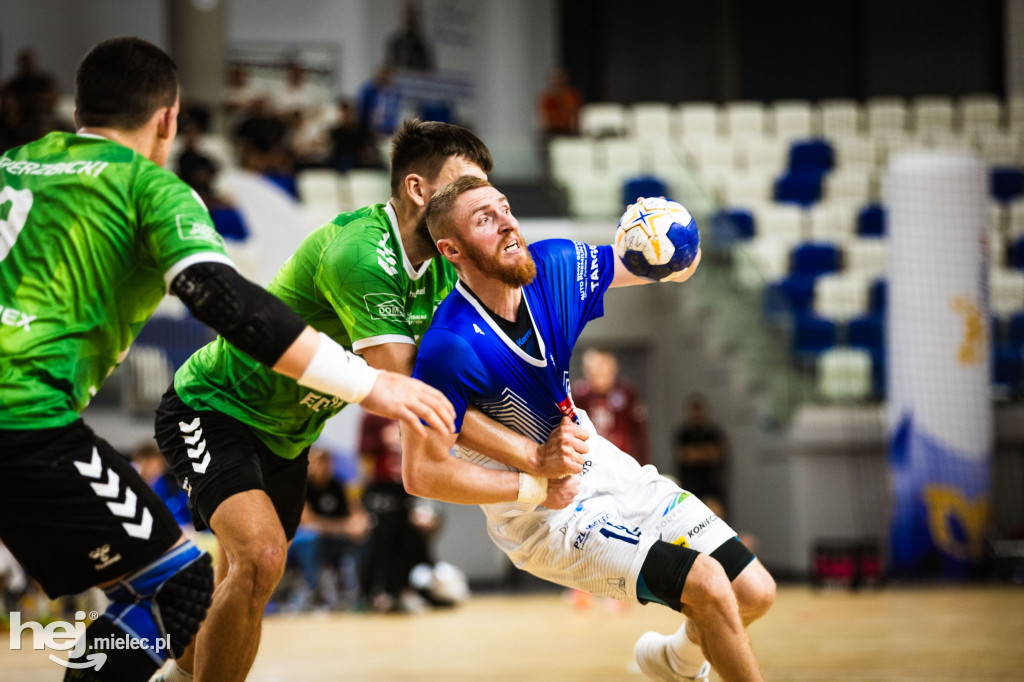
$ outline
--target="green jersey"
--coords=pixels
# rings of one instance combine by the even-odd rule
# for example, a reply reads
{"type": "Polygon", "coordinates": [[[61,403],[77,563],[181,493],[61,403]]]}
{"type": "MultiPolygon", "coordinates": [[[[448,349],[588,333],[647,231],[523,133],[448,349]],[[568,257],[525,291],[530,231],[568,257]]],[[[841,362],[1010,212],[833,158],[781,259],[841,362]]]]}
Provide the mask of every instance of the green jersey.
{"type": "MultiPolygon", "coordinates": [[[[268,288],[318,331],[323,332],[348,349],[356,351],[390,342],[417,344],[430,323],[434,310],[455,285],[455,271],[444,258],[432,258],[415,269],[407,260],[393,207],[379,204],[340,215],[308,236],[275,276],[268,288]]],[[[219,338],[196,352],[175,374],[174,385],[179,398],[195,410],[216,410],[247,424],[266,445],[281,458],[294,458],[317,439],[327,419],[336,414],[347,404],[339,398],[314,391],[268,369],[219,338]]]]}
{"type": "Polygon", "coordinates": [[[131,149],[98,136],[54,133],[0,156],[0,429],[36,429],[61,426],[73,421],[118,362],[166,292],[167,285],[185,266],[202,261],[231,262],[200,198],[178,178],[131,149]]]}

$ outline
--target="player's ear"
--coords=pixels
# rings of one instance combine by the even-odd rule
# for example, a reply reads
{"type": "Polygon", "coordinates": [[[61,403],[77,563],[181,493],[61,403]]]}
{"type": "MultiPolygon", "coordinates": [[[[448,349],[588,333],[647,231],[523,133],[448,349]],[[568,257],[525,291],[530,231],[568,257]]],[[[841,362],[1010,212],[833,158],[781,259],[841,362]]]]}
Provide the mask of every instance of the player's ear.
{"type": "Polygon", "coordinates": [[[175,107],[161,107],[155,114],[157,121],[157,132],[159,139],[173,138],[176,134],[177,130],[177,111],[175,107]]]}
{"type": "Polygon", "coordinates": [[[453,239],[447,238],[443,238],[437,241],[437,248],[441,255],[447,259],[453,262],[457,261],[461,253],[453,239]]]}
{"type": "Polygon", "coordinates": [[[404,177],[404,184],[407,194],[415,205],[421,208],[426,206],[430,198],[427,194],[427,189],[423,177],[414,173],[410,173],[404,177]]]}

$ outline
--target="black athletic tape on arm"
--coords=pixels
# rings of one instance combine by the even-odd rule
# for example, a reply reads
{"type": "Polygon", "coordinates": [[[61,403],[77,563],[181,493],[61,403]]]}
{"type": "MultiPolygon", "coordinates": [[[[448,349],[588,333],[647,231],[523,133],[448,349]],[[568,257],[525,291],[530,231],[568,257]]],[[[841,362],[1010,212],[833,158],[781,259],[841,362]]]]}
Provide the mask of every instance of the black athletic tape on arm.
{"type": "Polygon", "coordinates": [[[675,611],[681,611],[681,597],[687,576],[699,552],[695,550],[658,540],[650,548],[641,569],[641,575],[651,593],[675,611]]]}
{"type": "Polygon", "coordinates": [[[204,262],[191,265],[177,275],[171,284],[170,290],[191,310],[195,317],[215,330],[233,345],[262,363],[272,367],[306,327],[306,323],[282,301],[240,275],[231,267],[223,263],[204,262]]]}

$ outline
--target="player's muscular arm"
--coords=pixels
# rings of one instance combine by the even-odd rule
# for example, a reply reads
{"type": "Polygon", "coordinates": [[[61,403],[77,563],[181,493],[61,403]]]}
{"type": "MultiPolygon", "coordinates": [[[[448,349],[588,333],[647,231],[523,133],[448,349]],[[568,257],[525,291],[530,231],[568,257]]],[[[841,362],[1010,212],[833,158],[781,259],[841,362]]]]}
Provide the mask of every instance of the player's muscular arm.
{"type": "MultiPolygon", "coordinates": [[[[530,474],[553,478],[580,472],[588,448],[584,442],[587,434],[573,424],[563,425],[553,432],[546,443],[538,444],[491,419],[475,408],[471,406],[466,413],[462,429],[458,437],[458,443],[486,455],[496,460],[530,474]]],[[[410,375],[413,369],[417,350],[414,345],[402,343],[386,343],[364,348],[360,353],[371,367],[410,375]]]]}
{"type": "Polygon", "coordinates": [[[413,495],[461,504],[481,504],[516,501],[519,493],[519,473],[490,469],[450,456],[449,451],[456,441],[456,434],[431,434],[425,438],[403,427],[402,432],[402,479],[406,490],[413,495]]]}
{"type": "Polygon", "coordinates": [[[466,413],[461,431],[458,437],[458,443],[527,473],[548,478],[559,478],[567,475],[580,473],[589,447],[586,442],[589,434],[566,417],[553,431],[545,443],[539,444],[526,437],[514,432],[471,407],[466,413]]]}
{"type": "Polygon", "coordinates": [[[411,376],[414,367],[417,349],[412,343],[384,343],[364,348],[359,352],[369,365],[375,368],[411,376]]]}
{"type": "MultiPolygon", "coordinates": [[[[526,501],[522,498],[524,486],[529,493],[530,485],[525,486],[521,473],[489,469],[451,456],[448,452],[455,442],[455,434],[428,435],[424,437],[402,428],[402,475],[405,488],[410,494],[460,504],[485,504],[497,502],[526,501]]],[[[541,504],[553,510],[567,507],[579,492],[579,476],[570,476],[565,478],[549,480],[543,477],[535,482],[541,485],[539,495],[531,501],[535,504],[541,504]]]]}
{"type": "MultiPolygon", "coordinates": [[[[630,286],[642,284],[651,284],[654,280],[647,279],[634,274],[630,272],[620,258],[614,257],[614,275],[610,287],[615,287],[630,286]]],[[[690,278],[696,270],[700,262],[701,254],[699,247],[696,256],[692,264],[688,267],[660,281],[683,282],[690,278]]]]}
{"type": "Polygon", "coordinates": [[[371,412],[407,422],[415,431],[426,432],[421,421],[442,432],[454,431],[454,412],[449,402],[439,391],[420,382],[393,372],[379,372],[308,325],[279,299],[241,276],[233,268],[220,263],[204,262],[189,266],[176,276],[170,286],[171,293],[179,297],[198,319],[217,331],[230,343],[259,361],[311,388],[361,404],[371,412]]]}

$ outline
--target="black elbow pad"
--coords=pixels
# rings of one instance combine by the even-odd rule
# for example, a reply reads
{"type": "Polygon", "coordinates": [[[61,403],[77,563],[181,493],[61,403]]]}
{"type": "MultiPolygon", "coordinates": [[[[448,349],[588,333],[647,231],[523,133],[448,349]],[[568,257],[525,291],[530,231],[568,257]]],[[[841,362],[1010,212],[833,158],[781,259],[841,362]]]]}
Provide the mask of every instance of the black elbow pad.
{"type": "Polygon", "coordinates": [[[306,325],[300,317],[278,298],[241,276],[234,268],[222,263],[204,262],[191,265],[175,277],[169,288],[191,311],[195,317],[212,328],[233,345],[262,363],[272,367],[298,337],[306,325]]]}

